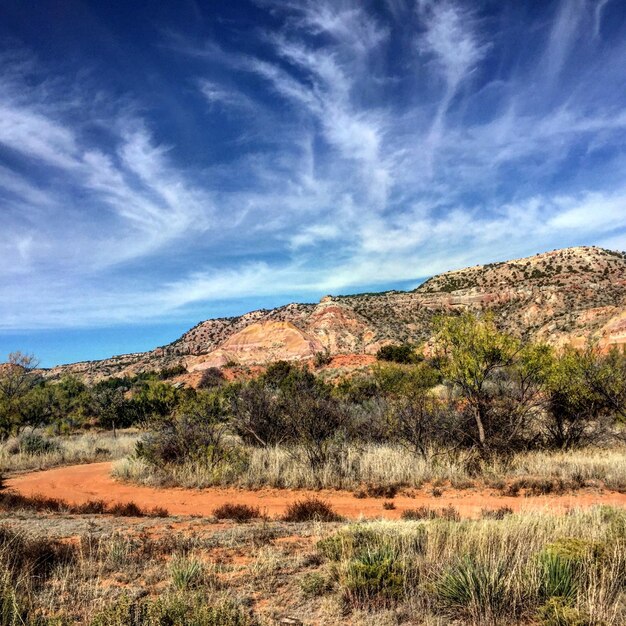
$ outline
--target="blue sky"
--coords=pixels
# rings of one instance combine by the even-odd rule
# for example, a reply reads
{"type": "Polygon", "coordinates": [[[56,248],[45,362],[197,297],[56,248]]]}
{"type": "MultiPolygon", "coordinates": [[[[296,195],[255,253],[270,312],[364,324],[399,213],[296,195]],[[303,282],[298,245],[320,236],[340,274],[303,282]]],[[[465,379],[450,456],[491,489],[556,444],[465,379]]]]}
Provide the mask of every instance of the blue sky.
{"type": "Polygon", "coordinates": [[[38,354],[45,365],[145,349],[168,342],[200,320],[293,301],[314,301],[324,294],[413,287],[435,272],[573,245],[590,244],[626,249],[626,4],[620,0],[564,0],[560,2],[388,0],[376,2],[341,0],[82,2],[74,0],[2,0],[0,14],[0,357],[17,348],[38,354]]]}

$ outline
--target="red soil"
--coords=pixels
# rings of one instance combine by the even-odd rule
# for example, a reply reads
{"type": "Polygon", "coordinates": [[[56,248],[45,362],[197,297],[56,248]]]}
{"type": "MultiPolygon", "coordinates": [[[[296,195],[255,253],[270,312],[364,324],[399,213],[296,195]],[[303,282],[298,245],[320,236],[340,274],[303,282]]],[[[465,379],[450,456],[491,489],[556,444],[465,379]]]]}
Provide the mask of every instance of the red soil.
{"type": "Polygon", "coordinates": [[[403,510],[425,506],[436,508],[453,505],[463,517],[478,517],[483,509],[495,509],[506,505],[514,510],[532,510],[549,509],[562,511],[573,508],[604,504],[626,507],[626,494],[595,490],[585,490],[574,493],[556,496],[510,497],[498,495],[488,490],[471,489],[467,490],[446,489],[442,496],[436,498],[424,490],[398,494],[393,500],[396,509],[383,510],[383,498],[355,498],[351,492],[325,490],[317,491],[266,489],[251,491],[232,488],[213,488],[198,490],[175,488],[152,488],[116,482],[110,475],[111,462],[104,462],[58,468],[16,476],[6,481],[7,487],[27,496],[36,494],[63,499],[76,505],[91,500],[104,500],[109,503],[132,501],[142,507],[164,507],[173,515],[210,515],[215,508],[226,503],[237,503],[257,506],[268,516],[280,516],[290,502],[312,495],[326,499],[338,514],[351,518],[366,517],[399,518],[403,510]]]}

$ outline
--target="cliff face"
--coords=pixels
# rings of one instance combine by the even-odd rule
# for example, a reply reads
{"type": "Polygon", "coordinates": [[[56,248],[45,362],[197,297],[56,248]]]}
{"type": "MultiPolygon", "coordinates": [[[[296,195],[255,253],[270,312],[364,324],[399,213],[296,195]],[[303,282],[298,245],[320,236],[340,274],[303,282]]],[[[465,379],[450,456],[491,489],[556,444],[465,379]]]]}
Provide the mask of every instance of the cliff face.
{"type": "Polygon", "coordinates": [[[238,317],[208,320],[199,324],[171,344],[146,353],[124,355],[109,359],[56,367],[47,372],[51,377],[70,372],[91,379],[155,369],[183,363],[190,372],[234,362],[243,365],[260,364],[279,359],[305,360],[324,350],[332,354],[373,354],[382,344],[408,341],[416,344],[429,339],[431,318],[436,314],[464,310],[476,312],[491,311],[502,328],[514,334],[559,345],[567,343],[582,344],[591,337],[604,346],[626,343],[626,254],[593,247],[578,247],[549,252],[531,257],[448,272],[431,278],[412,292],[388,292],[347,296],[327,296],[317,304],[291,304],[275,309],[254,311],[238,317]]]}

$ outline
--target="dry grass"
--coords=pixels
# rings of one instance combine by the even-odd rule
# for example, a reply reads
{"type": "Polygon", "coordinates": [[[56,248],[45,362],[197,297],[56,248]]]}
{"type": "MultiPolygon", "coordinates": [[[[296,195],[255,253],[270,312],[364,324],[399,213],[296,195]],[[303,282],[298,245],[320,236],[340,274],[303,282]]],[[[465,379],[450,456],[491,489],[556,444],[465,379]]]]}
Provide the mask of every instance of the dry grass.
{"type": "Polygon", "coordinates": [[[431,614],[452,616],[464,624],[511,624],[515,623],[564,624],[622,624],[626,618],[626,589],[623,582],[626,571],[626,513],[608,508],[599,508],[564,516],[520,514],[506,516],[503,520],[404,522],[383,521],[348,526],[320,543],[320,552],[335,564],[334,581],[347,603],[359,608],[408,604],[417,615],[431,614]]]}
{"type": "Polygon", "coordinates": [[[381,497],[390,497],[388,490],[398,486],[418,488],[425,483],[450,483],[453,488],[466,488],[474,485],[477,480],[493,484],[499,480],[519,479],[528,476],[559,480],[566,484],[583,486],[590,481],[598,481],[608,488],[618,490],[626,489],[626,448],[617,448],[609,450],[587,449],[564,452],[534,452],[515,455],[507,464],[496,460],[476,466],[468,462],[470,457],[464,454],[454,456],[434,456],[427,460],[412,455],[402,448],[385,445],[364,447],[348,446],[343,453],[314,472],[304,459],[305,455],[282,448],[258,449],[246,449],[247,463],[244,467],[223,472],[216,480],[215,474],[196,464],[173,466],[157,471],[140,460],[130,458],[116,463],[113,473],[119,479],[153,486],[170,485],[199,488],[215,485],[229,485],[254,489],[264,487],[287,488],[323,488],[358,490],[365,487],[368,492],[375,488],[381,491],[381,497]]]}
{"type": "Polygon", "coordinates": [[[110,432],[91,432],[83,434],[53,437],[45,439],[52,442],[52,450],[38,454],[30,454],[21,450],[18,439],[12,438],[0,444],[0,472],[15,471],[40,470],[58,466],[120,459],[132,453],[139,436],[137,432],[123,431],[117,433],[117,438],[110,432]]]}
{"type": "MultiPolygon", "coordinates": [[[[510,624],[615,626],[626,621],[626,512],[604,507],[557,516],[549,512],[512,514],[474,521],[447,519],[363,522],[342,526],[338,524],[263,522],[216,528],[205,524],[203,536],[192,536],[189,532],[159,533],[154,525],[150,534],[137,530],[89,532],[71,542],[42,538],[0,527],[0,566],[3,571],[0,624],[120,626],[129,622],[141,626],[187,623],[202,626],[269,626],[290,615],[308,624],[347,625],[448,624],[451,620],[460,625],[510,624]],[[267,538],[259,543],[260,532],[267,538]]],[[[50,517],[50,532],[58,530],[57,518],[50,517]]]]}

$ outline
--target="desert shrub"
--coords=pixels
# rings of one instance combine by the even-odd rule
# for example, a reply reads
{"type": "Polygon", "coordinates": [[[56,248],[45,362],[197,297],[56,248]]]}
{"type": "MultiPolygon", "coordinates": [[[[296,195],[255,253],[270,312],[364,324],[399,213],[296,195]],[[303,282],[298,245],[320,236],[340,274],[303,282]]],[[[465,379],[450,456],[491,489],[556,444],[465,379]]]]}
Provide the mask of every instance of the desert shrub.
{"type": "Polygon", "coordinates": [[[27,576],[33,585],[42,584],[50,575],[55,568],[59,566],[73,563],[77,556],[75,547],[60,541],[45,538],[28,536],[4,526],[0,526],[0,562],[2,566],[3,574],[7,576],[4,582],[11,581],[17,581],[27,576]]]}
{"type": "Polygon", "coordinates": [[[209,389],[213,388],[218,387],[224,383],[226,379],[223,373],[219,368],[215,367],[211,367],[203,371],[200,380],[198,384],[198,389],[209,389]]]}
{"type": "Polygon", "coordinates": [[[339,561],[343,559],[349,559],[366,552],[380,548],[382,539],[381,535],[370,528],[360,525],[346,527],[336,533],[317,542],[317,549],[320,554],[331,561],[339,561]]]}
{"type": "Polygon", "coordinates": [[[401,519],[413,521],[418,520],[427,520],[442,519],[450,521],[460,521],[460,515],[457,509],[451,505],[438,509],[432,509],[426,506],[421,506],[416,508],[404,510],[401,515],[401,519]]]}
{"type": "Polygon", "coordinates": [[[339,585],[344,597],[354,607],[379,608],[390,605],[402,597],[405,583],[403,567],[391,550],[380,549],[375,551],[367,551],[350,560],[341,567],[339,578],[339,585]]]}
{"type": "Polygon", "coordinates": [[[415,363],[422,359],[421,355],[417,355],[414,347],[408,344],[402,344],[400,345],[387,345],[382,347],[377,351],[376,356],[377,360],[392,362],[403,364],[408,364],[415,363]]]}
{"type": "Polygon", "coordinates": [[[393,501],[384,501],[383,504],[383,509],[388,510],[394,510],[396,507],[393,501]]]}
{"type": "Polygon", "coordinates": [[[231,397],[231,418],[234,429],[238,436],[248,445],[265,447],[279,444],[285,440],[288,434],[285,427],[283,406],[276,392],[269,388],[260,381],[256,380],[242,386],[231,397]]]}
{"type": "Polygon", "coordinates": [[[40,455],[53,453],[61,449],[58,443],[50,439],[44,437],[36,433],[28,433],[19,438],[19,450],[22,454],[35,455],[40,455]]]}
{"type": "Polygon", "coordinates": [[[495,509],[487,509],[483,508],[481,511],[481,519],[487,519],[502,520],[509,515],[513,514],[513,508],[506,506],[502,506],[495,509]]]}
{"type": "Polygon", "coordinates": [[[453,433],[457,428],[456,423],[459,418],[452,405],[433,395],[432,390],[416,388],[409,394],[403,394],[388,400],[388,419],[389,437],[396,441],[412,453],[427,459],[432,448],[439,445],[444,433],[453,433]]]}
{"type": "Polygon", "coordinates": [[[502,489],[503,495],[512,496],[518,496],[521,490],[524,490],[525,495],[530,496],[536,496],[554,494],[561,494],[573,489],[579,488],[584,486],[584,480],[577,482],[572,480],[568,481],[561,478],[546,478],[524,477],[512,481],[502,489]]]}
{"type": "Polygon", "coordinates": [[[611,438],[612,427],[616,419],[626,420],[626,356],[618,350],[614,349],[607,354],[601,354],[595,347],[589,347],[581,351],[571,348],[563,351],[556,360],[548,382],[547,389],[549,399],[545,428],[548,444],[557,448],[568,449],[586,444],[604,443],[611,438]]]}
{"type": "Polygon", "coordinates": [[[328,577],[321,573],[317,572],[312,572],[304,575],[300,578],[299,583],[301,590],[306,597],[314,597],[321,596],[333,590],[333,583],[328,577]]]}
{"type": "Polygon", "coordinates": [[[186,624],[193,626],[251,626],[255,623],[241,607],[229,600],[210,602],[206,597],[199,593],[191,595],[187,592],[170,595],[161,595],[157,599],[143,598],[133,601],[126,595],[121,596],[107,607],[96,615],[90,626],[126,626],[130,624],[134,626],[172,626],[186,624]]]}
{"type": "Polygon", "coordinates": [[[420,506],[420,507],[403,510],[401,514],[401,518],[405,520],[415,520],[436,519],[437,515],[436,511],[426,506],[420,506]]]}
{"type": "Polygon", "coordinates": [[[108,512],[114,515],[125,517],[140,517],[145,514],[143,510],[134,502],[129,502],[125,503],[114,503],[108,508],[108,512]]]}
{"type": "Polygon", "coordinates": [[[186,368],[183,364],[179,364],[168,367],[162,368],[159,372],[159,379],[164,380],[170,379],[184,374],[188,372],[186,368]]]}
{"type": "Polygon", "coordinates": [[[166,382],[155,380],[147,380],[136,386],[133,391],[132,400],[132,407],[137,421],[146,422],[160,418],[169,418],[173,414],[188,395],[188,392],[183,389],[178,388],[166,382]]]}
{"type": "Polygon", "coordinates": [[[200,393],[194,400],[182,406],[178,415],[152,421],[153,430],[145,435],[136,445],[136,456],[156,468],[161,468],[171,465],[183,465],[187,463],[194,463],[206,469],[217,477],[225,470],[241,464],[244,460],[241,450],[228,436],[228,426],[223,398],[219,394],[208,392],[200,393]]]}
{"type": "Polygon", "coordinates": [[[376,485],[368,485],[365,489],[365,495],[369,497],[378,498],[388,498],[392,499],[396,496],[399,489],[399,485],[392,484],[384,485],[378,484],[376,485]]]}
{"type": "Polygon", "coordinates": [[[578,609],[574,607],[563,597],[558,596],[556,597],[551,597],[537,609],[537,619],[542,626],[588,626],[592,621],[578,609]]]}
{"type": "Polygon", "coordinates": [[[240,522],[248,521],[252,519],[256,519],[261,517],[259,508],[244,504],[232,504],[228,503],[214,509],[213,514],[217,519],[228,519],[240,522]]]}
{"type": "Polygon", "coordinates": [[[333,458],[338,457],[341,453],[349,423],[349,415],[344,405],[330,394],[330,390],[320,385],[309,387],[307,381],[297,382],[292,389],[284,393],[284,426],[288,441],[301,447],[310,466],[314,471],[318,470],[333,458]]]}
{"type": "Polygon", "coordinates": [[[497,621],[498,617],[504,615],[508,609],[508,602],[507,591],[505,583],[506,571],[504,560],[497,560],[489,562],[478,561],[474,558],[466,556],[444,571],[436,581],[434,587],[437,600],[445,610],[463,614],[478,622],[487,621],[497,621]]]}
{"type": "Polygon", "coordinates": [[[296,522],[315,521],[330,522],[337,521],[341,519],[327,502],[315,497],[311,497],[295,501],[289,505],[282,519],[287,522],[296,522]]]}
{"type": "Polygon", "coordinates": [[[110,505],[101,500],[90,501],[80,504],[71,504],[64,500],[55,498],[51,498],[41,495],[26,496],[12,491],[2,491],[0,495],[0,510],[22,510],[56,512],[63,512],[75,514],[109,514],[117,516],[136,517],[166,517],[170,514],[166,509],[159,507],[151,509],[143,509],[133,502],[123,503],[117,503],[110,505]]]}
{"type": "Polygon", "coordinates": [[[369,524],[355,524],[341,529],[336,533],[320,540],[317,544],[317,550],[323,557],[333,561],[340,561],[349,560],[368,553],[383,551],[391,552],[398,558],[409,556],[423,555],[426,545],[426,530],[421,526],[414,526],[409,529],[398,532],[388,533],[369,524]]]}
{"type": "Polygon", "coordinates": [[[314,356],[314,364],[316,368],[320,368],[331,363],[332,361],[332,356],[329,350],[320,351],[316,352],[314,356]]]}

